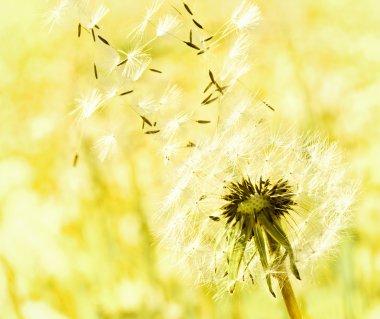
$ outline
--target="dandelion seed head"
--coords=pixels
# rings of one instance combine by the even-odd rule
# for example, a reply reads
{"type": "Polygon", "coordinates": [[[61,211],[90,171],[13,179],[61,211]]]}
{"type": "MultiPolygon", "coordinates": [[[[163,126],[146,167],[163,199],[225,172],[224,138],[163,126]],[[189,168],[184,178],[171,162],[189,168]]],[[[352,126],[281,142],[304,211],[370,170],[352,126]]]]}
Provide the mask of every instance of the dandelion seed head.
{"type": "Polygon", "coordinates": [[[255,105],[251,105],[248,96],[237,108],[236,114],[228,113],[220,122],[224,123],[212,138],[204,138],[203,142],[198,143],[193,152],[173,176],[178,178],[165,204],[166,217],[170,225],[172,218],[182,221],[182,228],[172,228],[165,240],[171,242],[178,252],[186,250],[186,257],[182,256],[183,262],[192,265],[200,284],[213,283],[224,291],[234,291],[236,284],[252,276],[256,282],[277,270],[263,267],[262,261],[257,257],[257,242],[254,235],[256,222],[259,227],[271,229],[267,221],[274,219],[287,236],[279,250],[290,254],[290,266],[293,273],[297,278],[310,267],[314,265],[315,261],[331,252],[341,236],[341,231],[347,227],[349,214],[355,194],[355,187],[349,181],[337,147],[316,136],[297,136],[293,131],[273,131],[269,123],[261,121],[262,116],[255,105]]]}

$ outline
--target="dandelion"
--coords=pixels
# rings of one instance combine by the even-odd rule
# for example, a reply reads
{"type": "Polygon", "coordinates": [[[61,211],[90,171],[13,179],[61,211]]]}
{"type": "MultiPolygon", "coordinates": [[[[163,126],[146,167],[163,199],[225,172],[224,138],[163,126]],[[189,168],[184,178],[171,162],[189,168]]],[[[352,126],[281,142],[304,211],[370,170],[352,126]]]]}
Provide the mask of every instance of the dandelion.
{"type": "MultiPolygon", "coordinates": [[[[264,279],[271,294],[275,296],[272,278],[278,279],[281,291],[289,310],[298,313],[295,301],[288,276],[288,268],[295,278],[300,279],[310,265],[315,265],[315,261],[330,252],[339,240],[341,232],[347,225],[350,209],[355,193],[355,186],[347,180],[344,166],[335,145],[316,137],[299,137],[289,132],[271,133],[270,128],[257,112],[248,107],[249,99],[240,104],[237,113],[221,118],[220,128],[213,136],[198,142],[191,156],[178,170],[175,175],[176,181],[164,204],[168,219],[168,228],[164,230],[164,242],[180,253],[181,261],[189,265],[200,283],[213,283],[223,291],[233,292],[250,278],[255,282],[264,279]]],[[[295,313],[292,318],[299,318],[295,313]]]]}

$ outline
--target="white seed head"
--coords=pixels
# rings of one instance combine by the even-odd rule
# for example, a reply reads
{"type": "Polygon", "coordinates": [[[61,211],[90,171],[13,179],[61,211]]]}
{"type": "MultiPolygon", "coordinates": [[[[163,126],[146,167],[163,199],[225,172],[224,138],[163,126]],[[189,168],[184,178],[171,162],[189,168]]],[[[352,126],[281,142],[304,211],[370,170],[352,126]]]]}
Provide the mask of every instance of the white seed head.
{"type": "MultiPolygon", "coordinates": [[[[249,100],[242,102],[237,118],[241,118],[236,125],[231,125],[231,115],[221,118],[219,130],[213,137],[204,136],[203,142],[195,147],[192,154],[185,163],[178,168],[177,173],[173,175],[176,181],[165,203],[166,216],[169,227],[164,229],[164,243],[180,254],[184,269],[192,272],[201,283],[211,282],[222,286],[224,290],[233,290],[237,282],[241,282],[250,276],[261,277],[272,270],[268,269],[263,272],[258,256],[254,254],[257,249],[253,240],[246,241],[241,265],[235,275],[231,269],[232,262],[228,260],[231,249],[229,239],[234,226],[227,223],[223,209],[231,183],[237,183],[247,179],[259,185],[259,181],[271,181],[268,187],[273,187],[277,181],[285,181],[282,187],[287,190],[291,210],[285,212],[281,211],[281,206],[271,208],[279,210],[290,224],[282,223],[294,252],[294,260],[301,274],[323,256],[332,251],[349,222],[349,214],[355,193],[355,186],[346,178],[346,171],[336,147],[315,136],[299,136],[289,131],[271,132],[271,128],[262,119],[262,115],[252,109],[258,109],[257,105],[247,106],[249,100]],[[180,220],[182,224],[174,226],[173,220],[180,220]]],[[[240,214],[260,214],[269,204],[267,197],[253,195],[241,203],[236,212],[240,214]]],[[[282,192],[274,193],[271,203],[281,200],[282,192]]]]}

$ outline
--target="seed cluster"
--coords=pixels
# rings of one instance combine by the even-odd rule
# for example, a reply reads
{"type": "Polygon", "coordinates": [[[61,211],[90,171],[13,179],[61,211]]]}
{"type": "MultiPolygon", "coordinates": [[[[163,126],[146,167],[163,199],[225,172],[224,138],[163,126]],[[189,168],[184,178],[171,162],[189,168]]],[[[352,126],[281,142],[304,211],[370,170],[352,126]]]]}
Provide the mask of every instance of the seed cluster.
{"type": "MultiPolygon", "coordinates": [[[[266,273],[266,278],[269,289],[273,296],[275,296],[272,287],[270,272],[270,265],[268,261],[267,250],[267,246],[271,255],[275,254],[275,257],[281,259],[289,255],[291,266],[291,270],[296,278],[300,279],[299,273],[295,263],[294,253],[286,234],[281,225],[281,217],[288,213],[296,203],[294,200],[294,195],[290,186],[286,180],[280,180],[272,185],[269,179],[264,180],[261,179],[254,185],[248,177],[239,182],[232,182],[227,187],[228,193],[222,197],[227,203],[221,208],[222,214],[226,221],[228,244],[227,259],[229,266],[229,274],[233,279],[238,275],[248,242],[253,238],[255,243],[256,248],[259,254],[261,263],[266,273]],[[279,256],[281,246],[287,251],[283,257],[279,256]]],[[[235,290],[234,284],[230,289],[231,293],[235,290]]]]}

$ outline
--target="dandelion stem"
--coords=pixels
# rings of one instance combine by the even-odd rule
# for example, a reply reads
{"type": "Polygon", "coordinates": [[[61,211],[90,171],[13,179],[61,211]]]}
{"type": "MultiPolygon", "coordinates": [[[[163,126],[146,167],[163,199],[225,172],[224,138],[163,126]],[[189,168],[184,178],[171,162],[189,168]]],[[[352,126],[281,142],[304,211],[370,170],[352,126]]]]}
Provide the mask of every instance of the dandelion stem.
{"type": "Polygon", "coordinates": [[[302,316],[290,281],[287,272],[286,268],[284,264],[284,259],[279,256],[280,249],[279,248],[279,244],[268,234],[266,234],[270,253],[274,258],[274,260],[281,261],[274,265],[275,274],[274,275],[278,281],[283,299],[285,303],[288,313],[290,319],[302,319],[302,316]]]}
{"type": "Polygon", "coordinates": [[[279,283],[282,295],[288,312],[290,318],[293,319],[302,319],[302,317],[295,297],[294,292],[287,273],[285,272],[277,275],[276,276],[279,283]]]}

